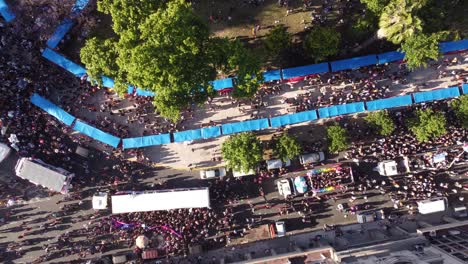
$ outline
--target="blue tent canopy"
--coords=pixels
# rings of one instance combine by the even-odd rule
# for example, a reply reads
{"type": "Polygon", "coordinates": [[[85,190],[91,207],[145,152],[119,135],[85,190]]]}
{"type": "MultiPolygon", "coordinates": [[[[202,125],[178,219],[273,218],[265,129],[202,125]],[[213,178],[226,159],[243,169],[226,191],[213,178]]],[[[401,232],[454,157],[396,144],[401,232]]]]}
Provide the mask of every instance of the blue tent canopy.
{"type": "Polygon", "coordinates": [[[48,48],[46,48],[42,54],[42,56],[61,67],[78,77],[81,77],[86,74],[86,69],[75,63],[69,60],[63,56],[52,50],[48,48]]]}
{"type": "Polygon", "coordinates": [[[178,142],[191,141],[195,140],[202,139],[202,136],[201,129],[196,129],[194,130],[190,130],[173,133],[174,138],[174,142],[178,142]]]}
{"type": "Polygon", "coordinates": [[[443,42],[439,44],[440,51],[443,53],[466,50],[468,49],[468,39],[466,39],[462,40],[449,42],[443,42]]]}
{"type": "Polygon", "coordinates": [[[331,68],[333,72],[338,71],[350,69],[354,69],[365,66],[377,64],[377,57],[374,53],[374,55],[370,55],[342,60],[331,62],[331,68]]]}
{"type": "Polygon", "coordinates": [[[137,88],[136,91],[136,95],[141,96],[153,97],[156,94],[150,91],[145,90],[140,88],[137,88]]]}
{"type": "Polygon", "coordinates": [[[468,94],[468,84],[462,84],[463,95],[464,94],[468,94]]]}
{"type": "Polygon", "coordinates": [[[441,89],[423,92],[414,93],[413,96],[416,104],[417,103],[438,100],[460,96],[459,88],[457,87],[451,87],[449,88],[441,89]]]}
{"type": "Polygon", "coordinates": [[[412,100],[411,95],[403,95],[405,96],[400,96],[383,99],[375,100],[366,102],[368,112],[369,111],[380,110],[385,109],[410,105],[413,103],[412,100]]]}
{"type": "Polygon", "coordinates": [[[355,102],[357,103],[352,103],[326,107],[318,109],[319,114],[320,118],[326,118],[340,115],[344,115],[354,113],[361,112],[365,111],[364,103],[362,102],[355,102]]]}
{"type": "Polygon", "coordinates": [[[264,129],[269,127],[268,118],[263,118],[265,119],[259,119],[246,121],[242,122],[232,123],[222,125],[222,129],[223,135],[227,135],[237,133],[249,131],[259,130],[264,129]]]}
{"type": "Polygon", "coordinates": [[[59,43],[73,26],[74,22],[68,18],[65,18],[59,25],[56,29],[55,31],[46,43],[49,48],[53,49],[57,47],[59,43]]]}
{"type": "Polygon", "coordinates": [[[4,0],[0,0],[0,15],[4,18],[6,22],[10,22],[16,17],[14,13],[12,11],[8,6],[4,0]]]}
{"type": "Polygon", "coordinates": [[[319,64],[315,64],[298,67],[291,68],[285,69],[282,70],[283,76],[284,79],[288,79],[292,78],[305,76],[309,75],[316,74],[324,73],[329,71],[329,67],[328,63],[321,63],[319,64]]]}
{"type": "Polygon", "coordinates": [[[115,148],[118,147],[118,146],[120,142],[120,138],[114,136],[108,133],[93,127],[79,120],[77,120],[73,128],[77,131],[105,144],[109,145],[115,148]]]}
{"type": "Polygon", "coordinates": [[[272,70],[270,71],[263,72],[264,83],[265,82],[269,82],[283,79],[281,77],[281,70],[272,70]]]}
{"type": "Polygon", "coordinates": [[[172,143],[170,141],[170,134],[159,134],[161,135],[142,136],[144,137],[127,138],[123,139],[123,149],[137,148],[166,144],[172,143]]]}
{"type": "Polygon", "coordinates": [[[221,127],[219,126],[214,126],[210,127],[202,128],[201,131],[202,136],[204,139],[217,137],[221,135],[221,127]]]}
{"type": "Polygon", "coordinates": [[[405,54],[404,52],[394,51],[390,51],[392,52],[388,52],[376,55],[378,56],[378,62],[379,64],[383,64],[392,62],[404,60],[405,54]]]}
{"type": "Polygon", "coordinates": [[[86,6],[88,4],[89,0],[76,0],[76,1],[73,7],[72,8],[72,13],[75,14],[82,12],[86,6]]]}
{"type": "Polygon", "coordinates": [[[111,88],[111,90],[114,86],[114,81],[113,79],[106,76],[101,76],[101,79],[104,87],[111,88]]]}
{"type": "Polygon", "coordinates": [[[271,118],[270,117],[271,127],[279,127],[287,125],[315,120],[317,119],[317,115],[316,110],[312,110],[312,111],[299,112],[299,113],[284,115],[271,118]]]}
{"type": "Polygon", "coordinates": [[[211,82],[212,86],[213,84],[213,89],[216,91],[222,90],[227,88],[231,88],[234,86],[233,83],[233,79],[231,78],[227,78],[223,79],[219,79],[211,82]]]}
{"type": "Polygon", "coordinates": [[[70,126],[74,121],[76,118],[65,111],[51,102],[35,93],[30,98],[32,104],[33,104],[40,108],[49,114],[53,116],[66,125],[70,126]]]}

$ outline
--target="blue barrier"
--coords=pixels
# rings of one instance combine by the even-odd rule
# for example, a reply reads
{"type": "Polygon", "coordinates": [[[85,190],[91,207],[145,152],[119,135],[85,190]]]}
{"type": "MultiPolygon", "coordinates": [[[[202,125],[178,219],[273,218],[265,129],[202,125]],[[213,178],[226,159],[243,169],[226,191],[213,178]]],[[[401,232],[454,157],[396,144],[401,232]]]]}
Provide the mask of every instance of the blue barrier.
{"type": "Polygon", "coordinates": [[[220,79],[210,82],[213,86],[213,88],[215,91],[224,90],[222,89],[232,88],[234,87],[233,80],[232,78],[226,78],[224,79],[220,79]]]}
{"type": "Polygon", "coordinates": [[[468,84],[462,84],[462,88],[463,94],[464,94],[468,95],[468,84]]]}
{"type": "Polygon", "coordinates": [[[72,14],[77,14],[82,12],[86,6],[88,4],[89,0],[77,0],[72,8],[72,14]]]}
{"type": "Polygon", "coordinates": [[[449,52],[467,50],[468,48],[468,39],[466,39],[462,40],[449,42],[445,42],[439,43],[439,47],[441,52],[443,53],[447,53],[449,52]]]}
{"type": "Polygon", "coordinates": [[[383,64],[392,62],[404,60],[405,54],[404,52],[394,51],[390,51],[392,52],[388,52],[380,54],[377,55],[379,64],[383,64]]]}
{"type": "Polygon", "coordinates": [[[150,91],[145,90],[140,88],[136,88],[136,95],[141,96],[153,97],[156,94],[150,91]]]}
{"type": "Polygon", "coordinates": [[[121,139],[112,135],[108,133],[93,127],[79,120],[77,120],[73,128],[73,129],[94,139],[103,143],[111,146],[115,148],[119,145],[121,139]]]}
{"type": "Polygon", "coordinates": [[[213,138],[220,136],[221,136],[221,127],[219,126],[214,126],[210,127],[202,128],[201,131],[202,136],[204,139],[213,138]]]}
{"type": "Polygon", "coordinates": [[[170,138],[170,134],[162,134],[158,135],[155,135],[139,137],[131,138],[126,138],[122,140],[122,145],[123,149],[138,148],[152,146],[167,144],[171,143],[170,138]]]}
{"type": "Polygon", "coordinates": [[[281,74],[281,70],[273,70],[264,72],[263,73],[264,82],[268,82],[280,80],[282,79],[281,74]]]}
{"type": "Polygon", "coordinates": [[[358,57],[347,59],[336,61],[331,62],[331,68],[333,72],[338,71],[350,69],[356,69],[360,67],[377,64],[377,55],[373,54],[374,55],[370,55],[359,57],[358,57]]]}
{"type": "Polygon", "coordinates": [[[415,103],[419,103],[423,102],[439,100],[460,96],[459,88],[457,87],[451,87],[449,88],[441,89],[423,92],[414,93],[413,95],[415,103]]]}
{"type": "Polygon", "coordinates": [[[263,118],[265,119],[260,119],[244,121],[243,122],[231,123],[222,125],[222,134],[224,135],[228,135],[236,133],[251,131],[264,129],[269,127],[269,123],[267,118],[263,118]]]}
{"type": "Polygon", "coordinates": [[[0,14],[5,20],[5,21],[9,23],[10,22],[16,17],[15,15],[8,6],[4,0],[0,0],[0,14]]]}
{"type": "Polygon", "coordinates": [[[46,48],[42,54],[42,56],[73,74],[77,77],[81,77],[86,74],[86,69],[77,64],[73,62],[56,52],[48,48],[46,48]]]}
{"type": "Polygon", "coordinates": [[[371,101],[366,102],[367,110],[370,111],[379,110],[396,107],[407,106],[413,104],[411,95],[403,95],[405,96],[400,96],[383,99],[382,99],[371,101]]]}
{"type": "Polygon", "coordinates": [[[194,130],[190,130],[178,132],[173,133],[174,141],[175,142],[180,142],[191,141],[195,140],[202,139],[202,136],[201,129],[196,129],[194,130]]]}
{"type": "Polygon", "coordinates": [[[62,109],[46,99],[40,96],[36,93],[34,93],[31,97],[30,99],[31,103],[35,105],[43,110],[47,113],[53,116],[66,125],[71,126],[74,121],[76,118],[62,109]]]}
{"type": "Polygon", "coordinates": [[[322,118],[326,118],[340,115],[344,115],[354,113],[361,112],[365,111],[365,107],[363,102],[355,102],[357,103],[353,103],[338,105],[328,107],[320,108],[318,109],[319,117],[322,118]]]}
{"type": "Polygon", "coordinates": [[[292,124],[300,123],[308,121],[316,120],[317,119],[317,115],[316,110],[311,110],[313,111],[306,111],[293,114],[291,114],[270,118],[271,126],[272,127],[279,127],[292,124]]]}
{"type": "Polygon", "coordinates": [[[324,73],[329,72],[329,68],[328,63],[322,63],[318,64],[315,64],[297,67],[285,69],[282,70],[283,78],[285,80],[293,78],[306,76],[308,75],[324,73]]]}
{"type": "Polygon", "coordinates": [[[60,42],[71,28],[73,27],[74,23],[73,21],[68,18],[65,18],[56,29],[55,31],[46,43],[49,48],[53,49],[57,47],[60,42]]]}

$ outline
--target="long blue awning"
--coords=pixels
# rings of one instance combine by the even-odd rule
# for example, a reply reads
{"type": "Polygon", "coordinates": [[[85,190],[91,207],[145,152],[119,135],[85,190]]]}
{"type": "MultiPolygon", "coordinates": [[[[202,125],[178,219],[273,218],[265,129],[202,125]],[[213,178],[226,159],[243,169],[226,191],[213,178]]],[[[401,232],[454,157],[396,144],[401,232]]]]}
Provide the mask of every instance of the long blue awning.
{"type": "Polygon", "coordinates": [[[377,55],[373,54],[375,55],[370,55],[342,60],[331,62],[331,68],[333,72],[338,71],[350,69],[356,69],[360,67],[377,64],[377,55]]]}
{"type": "Polygon", "coordinates": [[[0,0],[0,14],[5,20],[5,21],[9,23],[10,22],[16,17],[15,15],[9,7],[4,0],[0,0]]]}
{"type": "Polygon", "coordinates": [[[138,148],[152,146],[167,144],[171,143],[170,140],[170,134],[159,134],[161,135],[142,136],[144,137],[127,138],[123,139],[122,142],[123,149],[138,148]]]}
{"type": "Polygon", "coordinates": [[[60,54],[48,48],[46,48],[42,54],[43,57],[47,59],[71,73],[78,77],[81,77],[86,74],[86,69],[79,65],[66,58],[60,54]]]}
{"type": "Polygon", "coordinates": [[[220,136],[221,136],[221,127],[219,126],[214,126],[210,127],[202,128],[201,131],[202,136],[204,139],[213,138],[220,136]]]}
{"type": "Polygon", "coordinates": [[[459,88],[457,87],[449,87],[449,88],[433,90],[431,91],[422,92],[414,93],[413,96],[416,104],[417,103],[446,99],[447,98],[451,98],[455,97],[460,96],[459,88]]]}
{"type": "Polygon", "coordinates": [[[390,51],[392,52],[388,52],[380,54],[377,55],[379,64],[383,64],[393,62],[404,60],[405,54],[404,52],[394,51],[390,51]]]}
{"type": "Polygon", "coordinates": [[[468,96],[468,84],[464,83],[466,84],[462,84],[462,86],[463,94],[467,94],[468,96]]]}
{"type": "Polygon", "coordinates": [[[287,125],[305,122],[315,120],[317,119],[317,114],[316,110],[312,110],[310,111],[306,111],[293,114],[285,115],[274,117],[270,119],[271,125],[271,127],[279,127],[287,125]]]}
{"type": "Polygon", "coordinates": [[[264,72],[263,73],[264,82],[268,82],[280,80],[282,79],[281,74],[281,70],[273,70],[264,72]]]}
{"type": "Polygon", "coordinates": [[[42,97],[36,93],[34,93],[31,97],[30,99],[31,103],[35,105],[43,110],[49,114],[53,116],[66,125],[70,126],[74,121],[76,118],[48,100],[42,97]]]}
{"type": "Polygon", "coordinates": [[[227,78],[223,79],[219,79],[211,82],[212,85],[214,90],[217,91],[229,88],[233,88],[233,79],[231,78],[227,78]]]}
{"type": "Polygon", "coordinates": [[[119,145],[121,139],[101,130],[91,126],[79,120],[77,120],[74,125],[73,129],[94,139],[103,143],[111,146],[115,148],[119,145]]]}
{"type": "Polygon", "coordinates": [[[356,113],[365,111],[365,107],[363,102],[355,102],[357,103],[353,103],[338,105],[328,107],[320,108],[319,107],[318,111],[320,118],[326,118],[341,115],[356,113]]]}
{"type": "Polygon", "coordinates": [[[412,100],[411,95],[403,95],[405,96],[400,96],[383,99],[382,99],[371,101],[366,102],[368,112],[369,111],[380,110],[385,109],[410,105],[413,103],[412,100]]]}
{"type": "Polygon", "coordinates": [[[468,48],[468,39],[463,39],[463,40],[448,42],[443,42],[439,44],[440,51],[443,53],[447,53],[449,52],[467,50],[468,48]]]}
{"type": "Polygon", "coordinates": [[[191,141],[195,140],[202,139],[202,136],[201,129],[197,129],[193,130],[189,130],[178,132],[173,133],[174,138],[174,142],[180,142],[191,141]]]}
{"type": "Polygon", "coordinates": [[[293,78],[306,76],[308,75],[324,73],[329,72],[329,64],[327,63],[322,63],[318,64],[315,64],[298,67],[291,68],[285,69],[282,70],[283,78],[284,80],[293,78]]]}
{"type": "Polygon", "coordinates": [[[235,123],[231,123],[222,125],[222,131],[223,135],[227,135],[237,133],[251,131],[264,129],[269,127],[269,123],[267,118],[263,118],[265,119],[259,119],[240,122],[235,123]]]}
{"type": "Polygon", "coordinates": [[[71,28],[73,27],[74,23],[73,21],[68,18],[65,18],[59,25],[51,36],[46,43],[49,48],[53,49],[57,47],[60,42],[71,28]]]}

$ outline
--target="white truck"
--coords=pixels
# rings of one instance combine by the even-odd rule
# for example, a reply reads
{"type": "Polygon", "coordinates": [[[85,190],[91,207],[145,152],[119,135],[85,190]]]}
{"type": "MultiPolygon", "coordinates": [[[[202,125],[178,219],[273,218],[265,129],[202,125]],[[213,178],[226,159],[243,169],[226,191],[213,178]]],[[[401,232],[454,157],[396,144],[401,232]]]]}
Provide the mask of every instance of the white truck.
{"type": "Polygon", "coordinates": [[[419,201],[417,202],[418,208],[419,213],[424,215],[439,212],[444,212],[447,208],[447,199],[444,197],[435,197],[437,198],[433,198],[425,200],[419,201]]]}

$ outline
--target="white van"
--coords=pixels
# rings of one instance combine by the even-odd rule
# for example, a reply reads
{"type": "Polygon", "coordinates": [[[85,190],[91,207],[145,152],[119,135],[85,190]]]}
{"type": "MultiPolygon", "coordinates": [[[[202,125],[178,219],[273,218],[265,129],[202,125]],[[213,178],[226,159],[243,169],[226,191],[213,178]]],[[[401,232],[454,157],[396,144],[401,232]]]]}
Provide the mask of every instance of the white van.
{"type": "Polygon", "coordinates": [[[447,199],[444,197],[438,197],[434,198],[420,201],[417,202],[419,214],[429,214],[439,212],[443,212],[446,210],[447,206],[447,199]]]}
{"type": "Polygon", "coordinates": [[[295,194],[295,190],[293,186],[292,181],[290,178],[286,178],[288,179],[283,179],[279,180],[276,182],[279,194],[283,196],[285,198],[291,195],[293,195],[295,194]]]}
{"type": "Polygon", "coordinates": [[[233,171],[233,176],[237,178],[240,177],[248,176],[253,175],[257,174],[256,173],[255,170],[252,169],[247,172],[241,172],[233,171]]]}
{"type": "Polygon", "coordinates": [[[303,165],[308,164],[320,162],[325,160],[325,156],[323,152],[317,152],[319,153],[314,153],[304,154],[299,156],[300,163],[303,165]]]}
{"type": "Polygon", "coordinates": [[[276,169],[284,168],[282,167],[287,167],[291,165],[291,162],[288,158],[285,163],[280,159],[275,159],[271,160],[267,160],[266,162],[268,171],[269,170],[276,169]]]}

